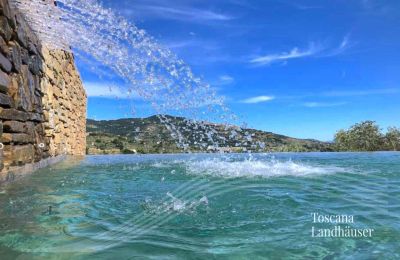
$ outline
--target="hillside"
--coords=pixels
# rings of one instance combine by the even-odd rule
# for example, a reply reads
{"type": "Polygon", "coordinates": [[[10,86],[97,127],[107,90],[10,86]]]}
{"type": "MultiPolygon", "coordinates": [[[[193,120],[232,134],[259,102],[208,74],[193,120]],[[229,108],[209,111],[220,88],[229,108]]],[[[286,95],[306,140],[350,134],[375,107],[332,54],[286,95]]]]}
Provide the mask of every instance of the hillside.
{"type": "Polygon", "coordinates": [[[212,143],[208,141],[210,136],[219,147],[218,151],[231,152],[238,152],[253,151],[260,152],[277,151],[284,152],[331,151],[331,144],[314,140],[310,140],[298,139],[263,131],[251,129],[241,129],[235,126],[228,126],[204,122],[201,124],[193,124],[193,121],[181,117],[165,116],[154,116],[146,118],[134,118],[103,121],[87,120],[87,153],[90,154],[149,153],[180,153],[186,150],[178,146],[175,140],[181,134],[186,143],[187,147],[186,151],[197,152],[217,152],[212,147],[212,143]],[[173,129],[179,129],[179,132],[173,129]]]}

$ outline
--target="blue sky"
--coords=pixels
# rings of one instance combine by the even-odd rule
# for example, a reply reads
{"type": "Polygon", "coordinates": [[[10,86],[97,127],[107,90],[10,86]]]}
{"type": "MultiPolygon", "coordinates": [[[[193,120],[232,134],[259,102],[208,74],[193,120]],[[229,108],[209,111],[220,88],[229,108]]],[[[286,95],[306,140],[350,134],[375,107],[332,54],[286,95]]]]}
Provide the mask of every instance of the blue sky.
{"type": "MultiPolygon", "coordinates": [[[[337,130],[363,120],[375,120],[384,128],[391,125],[400,126],[400,1],[368,0],[303,1],[277,0],[114,0],[103,0],[104,5],[117,11],[156,38],[159,42],[173,51],[190,65],[196,75],[200,75],[217,90],[219,94],[225,96],[227,105],[236,114],[244,118],[250,127],[302,138],[312,138],[330,141],[337,130]]],[[[109,88],[85,69],[85,64],[78,60],[78,66],[89,94],[88,118],[108,119],[137,116],[146,116],[152,113],[146,104],[134,99],[129,100],[116,90],[109,95],[109,88]]]]}

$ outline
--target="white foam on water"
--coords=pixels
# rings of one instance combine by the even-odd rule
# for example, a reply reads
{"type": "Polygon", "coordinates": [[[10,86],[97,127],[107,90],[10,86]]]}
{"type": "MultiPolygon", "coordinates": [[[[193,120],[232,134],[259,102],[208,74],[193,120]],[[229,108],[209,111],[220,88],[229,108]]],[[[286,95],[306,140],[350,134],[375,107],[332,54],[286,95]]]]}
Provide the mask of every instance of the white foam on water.
{"type": "Polygon", "coordinates": [[[165,196],[170,199],[160,204],[151,201],[146,201],[143,207],[148,213],[153,214],[159,214],[167,212],[184,213],[195,213],[199,206],[208,206],[209,202],[206,196],[201,197],[200,199],[196,198],[192,199],[188,199],[186,200],[175,197],[172,193],[168,192],[165,196]]]}
{"type": "Polygon", "coordinates": [[[151,163],[151,167],[158,168],[168,168],[172,166],[168,163],[166,163],[162,161],[157,161],[159,162],[156,162],[152,164],[151,163]]]}
{"type": "Polygon", "coordinates": [[[351,172],[347,169],[334,166],[314,165],[297,162],[291,160],[283,161],[273,159],[263,160],[249,159],[238,161],[226,160],[228,159],[213,158],[215,159],[208,159],[197,161],[189,161],[185,163],[188,174],[201,175],[208,175],[220,177],[234,178],[237,177],[265,177],[288,176],[302,176],[319,175],[341,173],[346,173],[351,172]]]}

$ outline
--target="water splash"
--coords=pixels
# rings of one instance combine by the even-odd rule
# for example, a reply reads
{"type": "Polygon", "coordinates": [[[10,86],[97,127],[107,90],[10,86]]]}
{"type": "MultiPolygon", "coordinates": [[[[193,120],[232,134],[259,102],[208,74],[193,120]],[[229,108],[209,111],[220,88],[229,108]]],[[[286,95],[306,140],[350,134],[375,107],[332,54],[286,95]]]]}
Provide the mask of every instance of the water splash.
{"type": "MultiPolygon", "coordinates": [[[[179,147],[184,150],[190,150],[188,143],[182,132],[187,131],[196,132],[196,128],[200,127],[207,128],[200,122],[205,118],[210,121],[216,121],[226,124],[233,123],[237,124],[237,118],[224,104],[224,99],[218,95],[208,84],[194,74],[188,65],[168,49],[162,46],[150,35],[110,9],[106,9],[96,0],[58,0],[55,5],[53,0],[12,0],[13,5],[21,11],[43,44],[51,49],[73,50],[80,60],[88,62],[90,67],[98,68],[93,63],[93,59],[108,67],[129,84],[123,92],[138,96],[149,103],[157,114],[166,114],[171,111],[175,114],[181,114],[193,120],[188,120],[187,124],[178,126],[167,117],[159,116],[159,118],[171,132],[179,147]]],[[[206,150],[203,144],[210,143],[217,148],[224,145],[224,138],[215,135],[215,130],[208,127],[206,136],[204,138],[208,142],[191,143],[201,149],[206,150]]]]}
{"type": "Polygon", "coordinates": [[[231,178],[244,177],[248,178],[259,177],[267,178],[271,177],[290,176],[301,177],[332,174],[343,173],[354,173],[353,169],[347,169],[340,167],[333,166],[315,165],[301,163],[290,160],[278,160],[273,158],[266,160],[254,159],[251,156],[242,160],[234,160],[231,158],[216,158],[200,160],[194,160],[185,162],[187,171],[190,174],[203,176],[206,175],[227,178],[231,178]]]}
{"type": "Polygon", "coordinates": [[[145,211],[150,214],[160,214],[168,212],[183,213],[194,213],[199,206],[208,206],[209,202],[207,197],[203,196],[199,199],[184,200],[176,197],[171,193],[169,191],[165,196],[169,199],[160,204],[152,202],[151,200],[147,200],[142,206],[145,211]]]}

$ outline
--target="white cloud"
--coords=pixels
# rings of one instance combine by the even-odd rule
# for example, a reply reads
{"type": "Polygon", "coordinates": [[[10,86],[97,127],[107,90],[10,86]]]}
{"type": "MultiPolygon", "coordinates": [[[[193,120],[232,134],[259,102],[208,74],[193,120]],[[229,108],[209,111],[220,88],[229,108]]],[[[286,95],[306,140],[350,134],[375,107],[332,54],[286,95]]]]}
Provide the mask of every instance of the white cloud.
{"type": "Polygon", "coordinates": [[[345,36],[342,41],[339,47],[339,49],[343,49],[347,47],[349,44],[349,36],[345,36]]]}
{"type": "MultiPolygon", "coordinates": [[[[207,10],[187,7],[177,6],[153,5],[147,5],[136,5],[134,13],[135,15],[151,17],[152,18],[160,18],[164,19],[177,20],[191,22],[218,21],[228,21],[234,19],[233,17],[228,15],[207,10]]],[[[126,12],[131,12],[130,10],[126,12]]]]}
{"type": "Polygon", "coordinates": [[[341,106],[347,104],[346,102],[307,102],[302,105],[309,108],[327,107],[332,107],[341,106]]]}
{"type": "Polygon", "coordinates": [[[321,50],[314,45],[315,44],[310,44],[309,48],[305,50],[301,50],[297,47],[295,47],[291,50],[289,52],[285,52],[277,54],[271,54],[257,57],[251,60],[250,59],[250,63],[261,66],[271,64],[275,62],[283,62],[292,59],[296,59],[304,57],[311,56],[319,52],[321,50]]]}
{"type": "Polygon", "coordinates": [[[350,36],[348,35],[346,35],[342,40],[339,45],[338,47],[326,50],[320,54],[320,57],[330,57],[339,55],[343,53],[347,50],[354,46],[356,43],[350,41],[350,36]]]}
{"type": "Polygon", "coordinates": [[[233,83],[234,83],[235,79],[231,76],[227,75],[221,75],[218,79],[217,83],[215,84],[220,85],[229,85],[233,83]]]}
{"type": "Polygon", "coordinates": [[[258,66],[263,66],[278,62],[285,63],[289,60],[310,57],[316,57],[318,58],[335,56],[341,54],[353,46],[354,45],[350,42],[349,35],[346,35],[342,40],[337,47],[329,47],[324,44],[316,44],[312,42],[310,43],[308,48],[302,50],[297,47],[292,48],[290,51],[280,53],[264,55],[265,56],[259,56],[250,60],[250,64],[251,63],[258,66]]]}
{"type": "Polygon", "coordinates": [[[194,39],[192,38],[190,39],[170,41],[166,41],[162,42],[164,46],[168,47],[170,49],[182,49],[186,48],[191,49],[195,48],[197,49],[213,51],[220,50],[221,48],[220,44],[217,42],[208,40],[200,39],[194,39]]]}
{"type": "Polygon", "coordinates": [[[255,104],[258,103],[271,101],[275,99],[275,97],[271,96],[257,96],[255,97],[249,98],[241,101],[241,103],[251,104],[255,104]]]}

